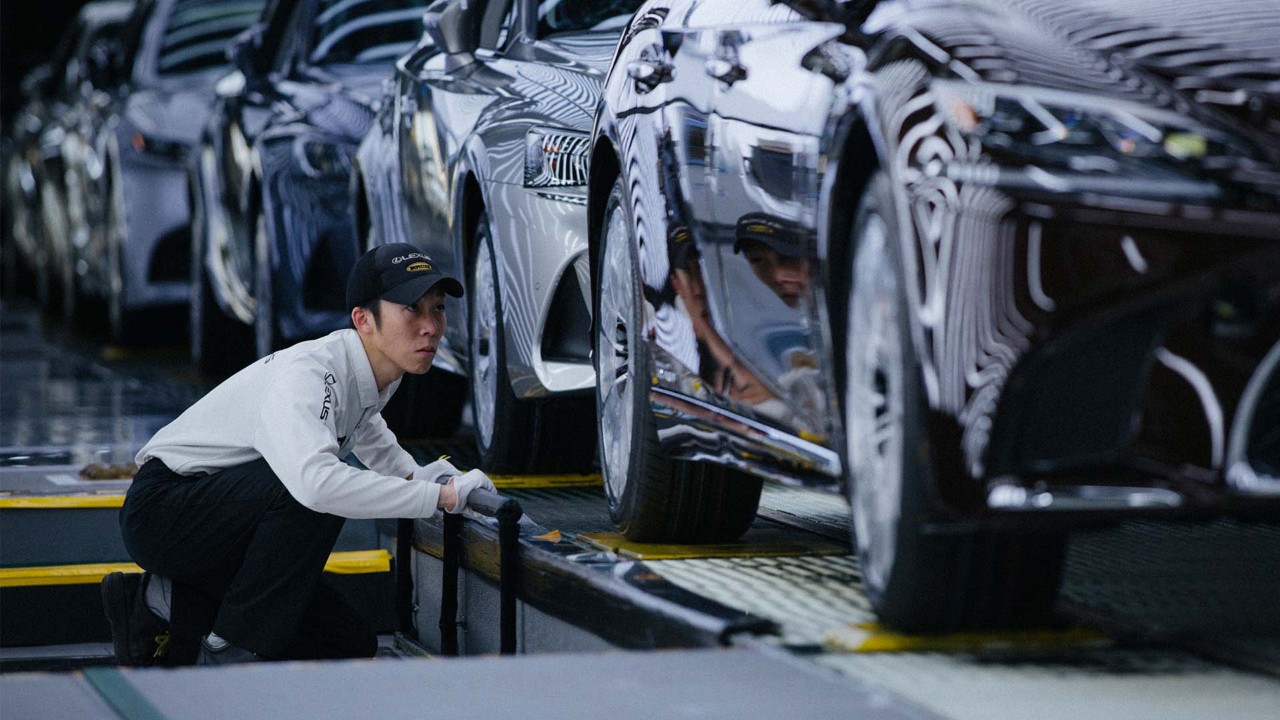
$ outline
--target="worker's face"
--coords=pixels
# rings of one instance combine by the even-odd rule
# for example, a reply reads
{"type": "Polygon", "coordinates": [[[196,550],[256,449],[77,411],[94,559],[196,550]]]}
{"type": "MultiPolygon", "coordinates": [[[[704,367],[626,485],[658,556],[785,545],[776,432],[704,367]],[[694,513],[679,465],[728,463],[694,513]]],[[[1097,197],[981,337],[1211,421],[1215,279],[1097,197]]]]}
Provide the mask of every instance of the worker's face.
{"type": "Polygon", "coordinates": [[[753,242],[744,247],[743,252],[755,275],[775,293],[787,306],[793,308],[798,307],[808,290],[808,264],[805,259],[784,256],[765,245],[753,242]]]}
{"type": "Polygon", "coordinates": [[[383,300],[380,307],[381,320],[373,330],[372,340],[385,357],[405,373],[422,374],[429,370],[436,355],[438,344],[446,328],[445,307],[445,294],[440,288],[434,288],[412,305],[406,306],[383,300]]]}

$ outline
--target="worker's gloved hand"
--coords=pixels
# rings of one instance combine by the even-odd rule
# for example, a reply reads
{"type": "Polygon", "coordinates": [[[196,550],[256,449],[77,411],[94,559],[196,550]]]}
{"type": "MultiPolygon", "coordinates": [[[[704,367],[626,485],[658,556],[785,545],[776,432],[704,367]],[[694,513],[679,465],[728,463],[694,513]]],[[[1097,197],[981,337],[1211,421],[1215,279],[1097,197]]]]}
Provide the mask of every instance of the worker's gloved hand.
{"type": "Polygon", "coordinates": [[[451,513],[461,513],[465,510],[468,497],[473,490],[480,489],[491,491],[495,490],[493,483],[483,472],[477,469],[473,469],[454,479],[453,483],[456,494],[456,503],[452,509],[445,509],[451,513]]]}
{"type": "Polygon", "coordinates": [[[412,476],[416,480],[423,480],[443,484],[447,484],[450,479],[463,473],[450,463],[445,456],[438,460],[417,469],[412,476]]]}

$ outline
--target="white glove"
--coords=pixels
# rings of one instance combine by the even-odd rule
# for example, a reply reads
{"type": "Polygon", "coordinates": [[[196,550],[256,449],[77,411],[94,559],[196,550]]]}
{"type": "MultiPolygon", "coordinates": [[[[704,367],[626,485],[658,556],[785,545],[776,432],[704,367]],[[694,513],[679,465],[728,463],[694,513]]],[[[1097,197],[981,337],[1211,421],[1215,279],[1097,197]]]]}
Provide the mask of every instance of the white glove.
{"type": "Polygon", "coordinates": [[[451,478],[462,473],[448,461],[447,456],[442,456],[440,459],[417,469],[413,475],[413,480],[424,480],[441,484],[447,484],[451,478]]]}
{"type": "Polygon", "coordinates": [[[480,489],[495,491],[495,487],[487,475],[477,469],[473,469],[454,479],[453,483],[456,494],[456,502],[453,509],[447,509],[448,512],[456,514],[461,513],[465,510],[468,497],[473,490],[480,489]]]}

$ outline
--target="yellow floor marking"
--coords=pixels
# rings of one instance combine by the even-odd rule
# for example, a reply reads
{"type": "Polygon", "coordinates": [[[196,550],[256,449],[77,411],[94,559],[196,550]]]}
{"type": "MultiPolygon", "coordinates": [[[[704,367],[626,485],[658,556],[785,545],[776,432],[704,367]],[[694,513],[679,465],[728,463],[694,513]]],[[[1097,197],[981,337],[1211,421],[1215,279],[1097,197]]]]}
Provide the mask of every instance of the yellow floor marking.
{"type": "MultiPolygon", "coordinates": [[[[90,494],[0,497],[0,509],[67,509],[90,508],[120,508],[124,501],[124,491],[90,494]]],[[[600,474],[562,474],[558,475],[496,475],[490,476],[498,490],[519,489],[592,488],[603,486],[600,474]]]]}
{"type": "Polygon", "coordinates": [[[579,533],[577,538],[596,548],[617,553],[622,556],[643,561],[714,558],[842,555],[850,553],[848,547],[816,538],[810,541],[800,541],[790,540],[751,542],[750,537],[745,541],[732,543],[697,545],[681,545],[638,543],[629,541],[618,533],[613,532],[579,533]]]}
{"type": "Polygon", "coordinates": [[[905,635],[886,630],[875,624],[861,624],[830,630],[825,639],[828,647],[839,651],[859,653],[930,652],[979,652],[1049,650],[1073,648],[1105,647],[1111,644],[1110,638],[1099,632],[1081,628],[1061,630],[1036,630],[978,633],[960,633],[936,635],[905,635]]]}
{"type": "MultiPolygon", "coordinates": [[[[98,563],[92,564],[12,568],[0,568],[0,588],[82,584],[97,584],[110,572],[142,573],[142,568],[133,563],[98,563]]],[[[359,574],[385,572],[390,570],[390,554],[385,550],[335,552],[331,554],[325,566],[325,571],[334,574],[359,574]]]]}
{"type": "Polygon", "coordinates": [[[490,475],[496,489],[543,489],[593,487],[602,487],[602,476],[598,474],[563,474],[559,475],[490,475]]]}
{"type": "Polygon", "coordinates": [[[5,497],[0,498],[0,509],[66,509],[89,508],[121,508],[125,498],[124,492],[111,493],[74,495],[5,497]]]}

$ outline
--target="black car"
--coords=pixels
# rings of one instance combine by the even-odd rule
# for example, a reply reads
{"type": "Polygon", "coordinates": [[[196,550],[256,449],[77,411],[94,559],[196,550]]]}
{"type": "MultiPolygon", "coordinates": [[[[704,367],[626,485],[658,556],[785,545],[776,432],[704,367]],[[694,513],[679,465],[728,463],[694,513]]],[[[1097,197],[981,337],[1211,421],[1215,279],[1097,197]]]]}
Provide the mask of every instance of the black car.
{"type": "Polygon", "coordinates": [[[205,129],[195,173],[197,261],[191,266],[193,351],[203,368],[220,371],[232,370],[246,357],[243,328],[252,327],[252,354],[259,357],[298,340],[327,333],[350,323],[344,301],[346,275],[358,252],[349,199],[352,155],[373,121],[375,100],[393,59],[407,50],[422,34],[421,18],[426,3],[415,0],[279,0],[265,12],[262,22],[242,37],[233,53],[238,71],[220,81],[215,113],[205,129]]]}
{"type": "Polygon", "coordinates": [[[863,580],[882,620],[903,630],[930,631],[1041,620],[1055,602],[1068,528],[1133,517],[1280,517],[1280,106],[1275,3],[1246,1],[1208,7],[1155,0],[1125,3],[992,0],[917,3],[825,0],[655,0],[644,5],[625,31],[604,89],[593,138],[589,201],[601,462],[614,520],[634,540],[703,541],[735,538],[752,522],[763,477],[848,492],[863,580]]]}

